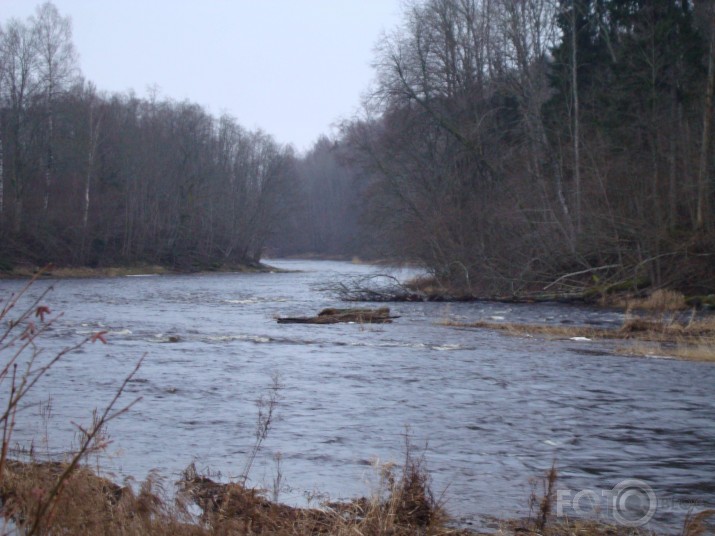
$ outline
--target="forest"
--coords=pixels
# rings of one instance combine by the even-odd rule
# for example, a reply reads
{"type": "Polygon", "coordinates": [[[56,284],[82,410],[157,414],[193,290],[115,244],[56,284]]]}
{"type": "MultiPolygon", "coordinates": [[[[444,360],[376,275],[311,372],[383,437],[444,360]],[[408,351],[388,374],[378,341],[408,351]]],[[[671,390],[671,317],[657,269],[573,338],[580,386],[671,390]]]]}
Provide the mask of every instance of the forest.
{"type": "Polygon", "coordinates": [[[715,76],[715,8],[710,1],[670,0],[424,0],[405,3],[401,23],[378,42],[373,61],[375,78],[361,105],[361,113],[343,122],[336,136],[320,138],[305,155],[278,143],[267,133],[245,129],[232,116],[213,117],[198,105],[131,94],[107,94],[82,78],[71,36],[71,23],[50,3],[42,4],[30,19],[2,21],[0,35],[0,270],[22,263],[97,266],[154,263],[186,271],[257,262],[266,255],[360,256],[422,266],[441,285],[473,295],[517,295],[535,290],[673,288],[695,296],[715,293],[715,152],[712,129],[715,76]]]}

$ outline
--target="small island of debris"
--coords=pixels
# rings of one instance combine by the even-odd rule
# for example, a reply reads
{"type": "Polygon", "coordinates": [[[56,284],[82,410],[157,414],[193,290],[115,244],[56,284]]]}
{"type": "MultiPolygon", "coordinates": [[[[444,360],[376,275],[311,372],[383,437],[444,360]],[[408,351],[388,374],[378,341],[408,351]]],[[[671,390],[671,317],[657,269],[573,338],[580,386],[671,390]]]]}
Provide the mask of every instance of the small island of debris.
{"type": "Polygon", "coordinates": [[[399,317],[390,315],[390,309],[386,307],[376,309],[362,308],[352,308],[346,309],[328,308],[321,311],[317,316],[311,317],[281,317],[277,318],[277,323],[329,324],[342,323],[359,323],[363,324],[380,323],[391,323],[393,319],[399,317]]]}

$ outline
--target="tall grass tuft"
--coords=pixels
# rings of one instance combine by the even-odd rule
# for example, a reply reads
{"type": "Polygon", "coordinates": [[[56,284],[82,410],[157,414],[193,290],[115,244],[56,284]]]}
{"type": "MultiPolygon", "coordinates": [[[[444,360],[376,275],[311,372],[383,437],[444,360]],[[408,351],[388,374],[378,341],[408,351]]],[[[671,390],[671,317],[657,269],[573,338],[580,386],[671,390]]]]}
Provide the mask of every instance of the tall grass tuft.
{"type": "Polygon", "coordinates": [[[682,293],[676,291],[664,289],[657,289],[645,298],[632,298],[627,301],[627,308],[632,309],[636,309],[661,313],[686,310],[688,307],[685,297],[682,293]]]}
{"type": "Polygon", "coordinates": [[[706,534],[712,534],[714,529],[713,525],[708,523],[708,521],[711,517],[715,517],[715,510],[711,509],[704,510],[696,514],[689,513],[686,518],[683,527],[682,536],[702,536],[706,534]]]}
{"type": "Polygon", "coordinates": [[[558,476],[556,468],[556,462],[554,461],[549,471],[546,472],[545,476],[538,480],[531,480],[532,491],[529,499],[530,513],[529,520],[532,521],[532,515],[534,521],[530,523],[533,529],[539,533],[543,533],[546,528],[552,512],[555,500],[556,484],[558,476]],[[543,489],[540,494],[537,491],[539,481],[543,489]]]}

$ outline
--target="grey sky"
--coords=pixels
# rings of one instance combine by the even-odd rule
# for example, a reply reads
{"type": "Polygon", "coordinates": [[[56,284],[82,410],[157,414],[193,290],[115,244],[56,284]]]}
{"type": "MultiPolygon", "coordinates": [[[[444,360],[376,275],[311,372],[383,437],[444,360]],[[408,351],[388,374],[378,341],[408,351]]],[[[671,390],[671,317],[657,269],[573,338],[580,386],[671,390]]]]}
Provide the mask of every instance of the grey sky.
{"type": "MultiPolygon", "coordinates": [[[[159,96],[179,100],[187,99],[204,106],[213,114],[229,113],[246,127],[264,129],[282,143],[293,143],[298,150],[306,150],[321,133],[329,134],[331,123],[353,114],[373,75],[370,64],[375,46],[383,30],[389,31],[399,23],[400,0],[52,0],[62,15],[72,17],[75,44],[78,50],[83,74],[101,90],[116,91],[134,90],[140,96],[145,96],[149,86],[158,85],[159,96]]],[[[0,22],[13,17],[24,19],[33,13],[40,0],[0,0],[0,22]]]]}

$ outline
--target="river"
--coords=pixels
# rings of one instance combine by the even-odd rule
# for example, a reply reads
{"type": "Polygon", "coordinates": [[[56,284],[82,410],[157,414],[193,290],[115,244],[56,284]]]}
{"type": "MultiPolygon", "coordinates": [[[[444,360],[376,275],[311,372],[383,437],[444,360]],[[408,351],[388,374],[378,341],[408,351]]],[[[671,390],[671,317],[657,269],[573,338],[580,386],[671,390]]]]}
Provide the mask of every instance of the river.
{"type": "MultiPolygon", "coordinates": [[[[483,303],[398,303],[390,306],[399,319],[388,325],[278,325],[273,317],[311,315],[324,307],[341,305],[330,292],[320,289],[326,283],[386,269],[327,261],[270,261],[286,273],[173,275],[37,282],[31,294],[53,286],[45,301],[54,313],[64,313],[43,340],[45,357],[95,331],[107,331],[108,344],[91,343],[59,361],[31,394],[37,402],[51,398],[51,417],[39,418],[37,405],[29,408],[19,417],[13,439],[55,456],[74,440],[74,423],[90,423],[92,408],[105,405],[142,354],[146,359],[123,400],[141,397],[141,401],[109,426],[111,443],[101,466],[118,480],[129,476],[141,480],[151,471],[164,476],[168,486],[190,462],[227,478],[239,475],[253,444],[257,411],[255,400],[268,390],[276,372],[282,385],[276,419],[250,473],[250,483],[270,488],[276,472],[276,453],[281,453],[281,501],[300,503],[310,496],[344,499],[367,494],[376,479],[375,461],[402,461],[407,427],[415,453],[424,453],[433,489],[461,524],[485,527],[489,516],[510,518],[529,515],[530,479],[542,476],[555,460],[562,508],[568,513],[579,490],[581,499],[601,496],[625,479],[639,479],[652,488],[660,504],[648,528],[677,531],[690,505],[715,505],[715,365],[703,363],[618,356],[613,343],[516,337],[484,330],[451,328],[437,325],[442,319],[621,325],[623,313],[574,306],[483,303]]],[[[21,281],[0,281],[0,299],[21,287],[21,281]]],[[[613,522],[612,514],[600,504],[602,520],[613,522]]],[[[591,507],[582,500],[575,505],[584,512],[591,507]]]]}

